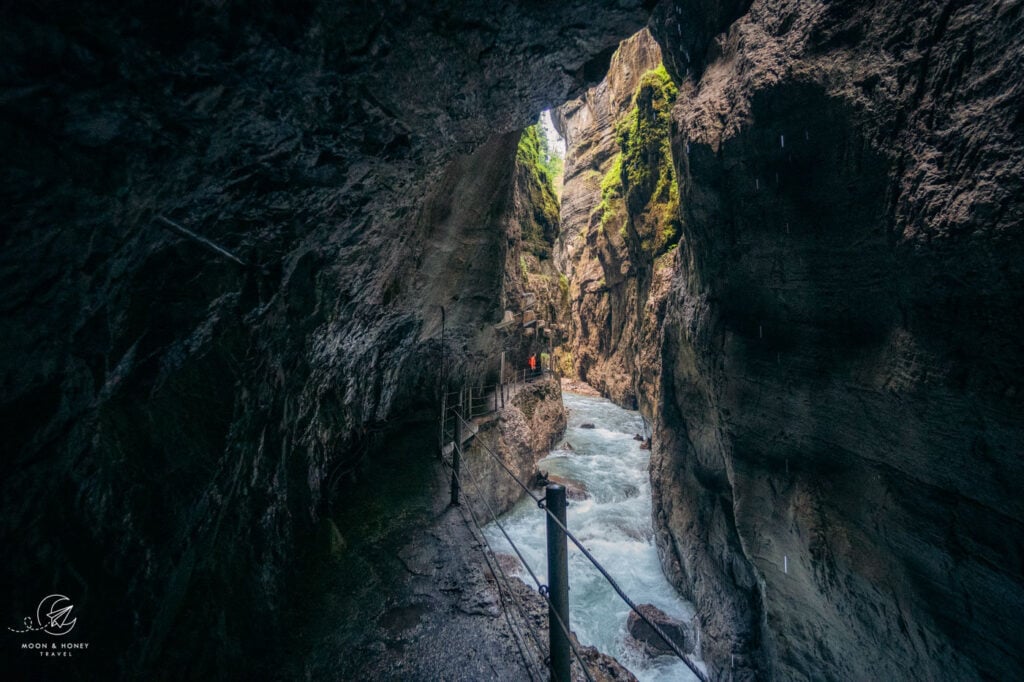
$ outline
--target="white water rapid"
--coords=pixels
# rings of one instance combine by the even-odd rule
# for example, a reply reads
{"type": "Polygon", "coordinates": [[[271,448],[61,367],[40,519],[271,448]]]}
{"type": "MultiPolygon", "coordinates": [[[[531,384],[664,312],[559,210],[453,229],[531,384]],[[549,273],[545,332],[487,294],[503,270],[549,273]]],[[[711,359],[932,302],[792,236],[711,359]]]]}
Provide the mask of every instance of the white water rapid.
{"type": "MultiPolygon", "coordinates": [[[[648,471],[649,454],[633,436],[644,431],[640,414],[619,408],[608,400],[564,393],[564,402],[570,413],[565,439],[573,449],[555,449],[537,465],[552,475],[563,477],[583,487],[589,496],[586,500],[570,501],[567,516],[568,527],[637,604],[651,603],[675,618],[691,619],[694,608],[676,593],[662,573],[653,537],[650,481],[648,471]],[[594,429],[583,429],[581,424],[594,423],[594,429]]],[[[650,659],[627,643],[626,623],[630,610],[593,566],[570,541],[569,548],[570,621],[580,641],[615,657],[643,682],[689,681],[697,679],[681,661],[669,655],[650,659]]],[[[546,579],[546,541],[545,516],[528,497],[499,519],[542,581],[546,579]]],[[[484,529],[495,551],[514,554],[493,522],[484,529]]],[[[531,579],[520,565],[518,575],[533,587],[531,579]]]]}

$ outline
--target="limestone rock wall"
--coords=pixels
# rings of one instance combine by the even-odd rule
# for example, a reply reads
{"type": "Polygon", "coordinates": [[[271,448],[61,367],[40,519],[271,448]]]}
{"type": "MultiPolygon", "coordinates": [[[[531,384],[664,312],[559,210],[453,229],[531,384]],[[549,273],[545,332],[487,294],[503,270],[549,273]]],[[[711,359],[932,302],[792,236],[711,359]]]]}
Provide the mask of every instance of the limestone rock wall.
{"type": "Polygon", "coordinates": [[[687,2],[661,6],[651,27],[681,88],[674,114],[674,155],[680,176],[686,250],[666,305],[662,402],[652,463],[656,520],[666,568],[698,606],[704,656],[715,677],[731,679],[1010,679],[1022,675],[1024,643],[1013,620],[1024,604],[1022,497],[1021,335],[1024,153],[1021,123],[1022,6],[1014,3],[814,3],[767,0],[734,7],[727,3],[701,3],[732,23],[715,37],[678,39],[698,8],[687,2]]]}
{"type": "Polygon", "coordinates": [[[564,313],[563,295],[551,251],[555,247],[560,227],[558,203],[554,182],[525,149],[527,134],[531,131],[525,131],[516,156],[511,190],[505,221],[505,249],[502,306],[508,319],[500,326],[501,346],[505,354],[506,379],[511,378],[512,373],[527,368],[529,356],[537,356],[539,361],[544,353],[550,353],[553,341],[558,338],[564,313]]]}
{"type": "Polygon", "coordinates": [[[623,227],[627,218],[625,209],[605,230],[601,221],[602,184],[621,151],[614,128],[634,106],[634,97],[644,74],[661,64],[661,51],[646,29],[623,42],[612,59],[606,79],[582,96],[563,105],[556,111],[556,120],[567,142],[562,208],[562,228],[557,257],[558,267],[568,280],[568,339],[562,350],[576,374],[619,404],[635,408],[643,401],[648,406],[655,394],[660,362],[658,321],[654,318],[669,281],[664,267],[672,258],[662,259],[661,267],[655,268],[653,255],[631,243],[623,227]]]}
{"type": "Polygon", "coordinates": [[[398,428],[423,428],[425,443],[435,438],[429,426],[442,366],[453,380],[476,378],[499,346],[490,327],[501,318],[502,225],[518,134],[539,112],[598,80],[616,43],[647,20],[641,3],[471,4],[403,3],[118,3],[58,1],[6,9],[0,27],[0,301],[0,413],[8,465],[2,484],[3,595],[12,622],[33,611],[41,595],[66,590],[82,613],[80,631],[98,653],[75,668],[87,679],[142,678],[157,670],[185,678],[238,676],[275,652],[294,554],[319,518],[347,499],[345,491],[363,480],[378,434],[398,428]],[[156,224],[162,214],[239,255],[244,267],[156,224]],[[448,313],[442,354],[440,305],[448,313]]]}

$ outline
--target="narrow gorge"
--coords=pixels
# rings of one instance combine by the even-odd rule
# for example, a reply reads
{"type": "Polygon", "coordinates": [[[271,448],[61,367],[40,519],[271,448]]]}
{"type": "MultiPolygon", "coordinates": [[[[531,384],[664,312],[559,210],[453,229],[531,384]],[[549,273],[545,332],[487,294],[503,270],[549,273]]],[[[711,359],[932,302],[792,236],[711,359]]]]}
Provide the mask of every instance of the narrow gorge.
{"type": "MultiPolygon", "coordinates": [[[[592,524],[624,586],[680,622],[699,673],[711,680],[1008,680],[1024,678],[1024,506],[1024,9],[1022,1],[638,0],[581,3],[243,2],[141,3],[56,0],[4,8],[0,31],[0,377],[6,470],[3,477],[3,667],[10,679],[548,680],[548,608],[516,557],[500,550],[494,517],[525,533],[526,558],[542,563],[541,512],[529,498],[560,479],[570,491],[570,523],[592,524]],[[661,589],[635,542],[657,557],[661,589]],[[567,392],[593,391],[618,406],[567,392]]],[[[616,609],[583,600],[584,582],[571,594],[575,679],[690,679],[674,658],[643,647],[612,652],[632,629],[616,609]]],[[[570,571],[584,560],[570,544],[570,571]]]]}

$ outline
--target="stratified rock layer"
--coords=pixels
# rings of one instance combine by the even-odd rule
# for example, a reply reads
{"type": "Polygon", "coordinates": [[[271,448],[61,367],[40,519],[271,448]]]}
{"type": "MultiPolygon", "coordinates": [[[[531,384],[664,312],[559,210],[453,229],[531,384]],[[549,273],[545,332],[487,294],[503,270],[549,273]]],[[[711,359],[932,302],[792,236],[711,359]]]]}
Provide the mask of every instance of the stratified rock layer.
{"type": "Polygon", "coordinates": [[[635,409],[641,400],[656,395],[660,363],[660,321],[657,314],[667,289],[670,273],[664,269],[673,256],[663,256],[658,268],[654,266],[655,254],[639,245],[626,230],[627,213],[621,197],[616,201],[617,220],[602,220],[602,187],[622,152],[614,128],[635,106],[634,98],[645,74],[661,63],[661,51],[646,29],[622,43],[612,59],[607,77],[582,97],[569,101],[556,111],[556,121],[565,136],[567,147],[562,209],[562,228],[557,256],[558,266],[566,276],[570,334],[562,351],[575,374],[621,405],[635,409]]]}
{"type": "MultiPolygon", "coordinates": [[[[703,654],[715,676],[739,679],[1015,679],[1024,671],[1024,636],[1013,620],[1024,607],[1021,544],[1024,537],[1022,367],[1024,160],[1021,119],[1024,20],[1020,3],[811,3],[758,1],[716,38],[688,44],[677,31],[698,9],[686,3],[660,8],[653,30],[680,85],[673,150],[681,181],[686,250],[667,303],[664,327],[662,401],[652,463],[657,528],[666,568],[697,606],[703,654]]],[[[699,3],[728,20],[740,14],[726,3],[699,3]]]]}

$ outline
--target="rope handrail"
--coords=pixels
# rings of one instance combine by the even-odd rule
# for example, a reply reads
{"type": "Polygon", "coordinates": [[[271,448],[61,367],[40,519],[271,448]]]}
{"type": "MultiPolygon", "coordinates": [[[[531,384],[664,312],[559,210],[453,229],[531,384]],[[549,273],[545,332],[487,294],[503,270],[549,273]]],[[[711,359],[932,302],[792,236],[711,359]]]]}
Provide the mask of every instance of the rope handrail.
{"type": "MultiPolygon", "coordinates": [[[[704,674],[675,643],[666,635],[662,629],[647,616],[639,610],[636,604],[622,589],[609,573],[564,524],[559,521],[555,515],[543,505],[543,499],[537,496],[515,475],[494,451],[484,441],[477,441],[482,447],[504,470],[538,505],[559,527],[573,543],[594,566],[618,595],[659,637],[684,664],[703,682],[707,682],[707,678],[704,674]]],[[[467,425],[471,425],[461,414],[456,413],[455,417],[467,425]]]]}
{"type": "MultiPolygon", "coordinates": [[[[546,586],[542,584],[517,546],[499,522],[493,508],[483,495],[479,496],[491,514],[492,520],[499,528],[506,539],[509,543],[537,586],[539,593],[548,605],[550,614],[554,615],[561,629],[565,634],[571,648],[588,682],[595,682],[572,639],[570,632],[551,603],[546,591],[546,586]]],[[[489,550],[494,553],[482,530],[470,505],[469,510],[486,543],[489,550]]],[[[480,492],[479,480],[470,472],[473,477],[474,487],[480,492]]],[[[466,491],[457,472],[452,470],[464,492],[466,491]]]]}

